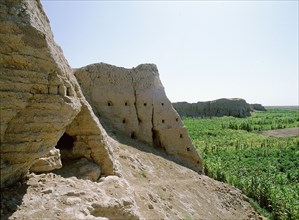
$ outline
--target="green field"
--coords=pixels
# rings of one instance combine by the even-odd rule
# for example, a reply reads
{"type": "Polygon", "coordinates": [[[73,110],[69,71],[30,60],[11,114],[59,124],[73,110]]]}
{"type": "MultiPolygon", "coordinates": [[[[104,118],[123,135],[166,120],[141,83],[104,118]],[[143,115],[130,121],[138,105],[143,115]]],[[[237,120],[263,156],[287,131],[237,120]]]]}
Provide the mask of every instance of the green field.
{"type": "Polygon", "coordinates": [[[243,191],[243,193],[250,197],[253,204],[258,203],[260,207],[264,208],[269,212],[262,213],[271,219],[299,219],[299,137],[286,137],[282,138],[266,137],[261,134],[262,131],[267,130],[284,128],[299,127],[299,113],[298,108],[274,108],[274,107],[265,112],[255,112],[251,117],[242,119],[230,117],[213,118],[209,119],[193,118],[183,118],[183,121],[189,132],[194,144],[198,150],[204,161],[204,168],[205,174],[215,179],[228,183],[237,187],[243,191]]]}

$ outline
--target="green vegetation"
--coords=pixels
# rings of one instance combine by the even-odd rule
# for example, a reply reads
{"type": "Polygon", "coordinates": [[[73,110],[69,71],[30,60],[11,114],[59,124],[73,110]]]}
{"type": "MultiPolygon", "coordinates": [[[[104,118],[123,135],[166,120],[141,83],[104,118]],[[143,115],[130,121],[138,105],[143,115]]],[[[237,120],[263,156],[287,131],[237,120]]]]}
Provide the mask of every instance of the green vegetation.
{"type": "Polygon", "coordinates": [[[204,170],[207,175],[215,179],[226,182],[237,187],[261,206],[271,212],[270,218],[279,219],[299,219],[299,137],[287,137],[283,138],[267,137],[261,135],[261,131],[280,128],[299,127],[299,111],[295,108],[272,108],[265,112],[256,112],[251,117],[242,119],[238,118],[227,117],[207,119],[193,118],[184,118],[183,121],[188,130],[193,141],[204,161],[204,170]]]}
{"type": "Polygon", "coordinates": [[[162,200],[166,200],[166,196],[165,192],[159,192],[159,194],[158,194],[160,199],[162,200]]]}
{"type": "Polygon", "coordinates": [[[269,130],[286,128],[297,127],[299,122],[299,117],[298,112],[299,111],[294,108],[285,108],[281,109],[270,109],[266,112],[256,113],[254,116],[247,119],[239,120],[234,120],[224,121],[222,124],[222,128],[227,128],[236,130],[257,131],[269,130]]]}
{"type": "Polygon", "coordinates": [[[184,213],[183,220],[192,220],[192,217],[189,212],[185,211],[187,212],[184,213]]]}
{"type": "Polygon", "coordinates": [[[146,170],[142,168],[139,173],[141,173],[139,174],[145,178],[147,178],[148,174],[147,176],[147,171],[146,170]]]}

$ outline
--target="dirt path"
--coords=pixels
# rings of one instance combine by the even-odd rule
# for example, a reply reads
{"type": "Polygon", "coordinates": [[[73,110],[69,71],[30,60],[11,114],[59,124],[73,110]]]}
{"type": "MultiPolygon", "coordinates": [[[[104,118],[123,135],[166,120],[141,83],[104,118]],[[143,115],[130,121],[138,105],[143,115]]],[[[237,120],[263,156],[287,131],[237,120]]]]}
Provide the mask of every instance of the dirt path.
{"type": "Polygon", "coordinates": [[[270,130],[262,132],[262,135],[270,137],[294,137],[299,136],[299,127],[294,127],[296,128],[288,128],[282,129],[270,130]]]}

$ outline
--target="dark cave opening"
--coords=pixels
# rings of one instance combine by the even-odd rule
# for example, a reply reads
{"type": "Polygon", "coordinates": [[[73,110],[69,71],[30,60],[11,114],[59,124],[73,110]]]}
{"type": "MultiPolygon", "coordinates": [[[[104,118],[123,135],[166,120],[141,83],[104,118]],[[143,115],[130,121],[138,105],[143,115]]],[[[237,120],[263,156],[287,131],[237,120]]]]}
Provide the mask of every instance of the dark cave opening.
{"type": "Polygon", "coordinates": [[[71,150],[73,148],[74,144],[75,138],[66,133],[64,133],[57,143],[58,144],[54,147],[61,150],[71,150]]]}
{"type": "Polygon", "coordinates": [[[76,141],[76,138],[72,136],[65,132],[61,137],[57,143],[55,147],[56,148],[60,150],[61,158],[61,159],[63,166],[71,160],[75,159],[74,158],[73,153],[74,142],[76,141]]]}
{"type": "Polygon", "coordinates": [[[74,146],[76,145],[76,141],[78,141],[76,136],[72,136],[65,132],[61,137],[54,148],[60,149],[62,167],[59,169],[52,171],[52,172],[65,178],[74,177],[81,179],[95,181],[100,177],[101,173],[100,167],[91,159],[86,157],[80,152],[74,152],[74,146]]]}

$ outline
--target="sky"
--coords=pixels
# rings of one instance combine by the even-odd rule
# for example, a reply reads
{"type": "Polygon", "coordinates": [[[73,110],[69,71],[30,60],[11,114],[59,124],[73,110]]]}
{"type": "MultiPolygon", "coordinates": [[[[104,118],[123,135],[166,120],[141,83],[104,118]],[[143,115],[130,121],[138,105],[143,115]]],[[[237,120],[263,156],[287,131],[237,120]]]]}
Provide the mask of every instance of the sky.
{"type": "Polygon", "coordinates": [[[106,1],[64,1],[42,0],[43,7],[49,19],[56,43],[60,45],[69,64],[74,68],[85,66],[89,64],[102,62],[128,68],[135,67],[142,63],[152,63],[156,64],[167,95],[171,102],[183,101],[192,102],[214,100],[220,98],[243,98],[249,103],[260,103],[266,106],[281,105],[299,105],[298,40],[298,0],[288,1],[244,1],[106,1]]]}

